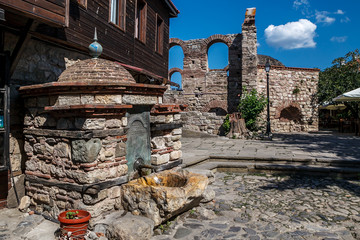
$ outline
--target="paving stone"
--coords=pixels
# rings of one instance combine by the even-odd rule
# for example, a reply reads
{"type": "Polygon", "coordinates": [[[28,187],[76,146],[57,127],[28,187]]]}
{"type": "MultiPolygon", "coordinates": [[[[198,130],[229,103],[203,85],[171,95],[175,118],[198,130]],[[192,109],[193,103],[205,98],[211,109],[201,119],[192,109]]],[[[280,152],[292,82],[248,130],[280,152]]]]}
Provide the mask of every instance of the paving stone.
{"type": "Polygon", "coordinates": [[[228,231],[231,232],[237,232],[241,231],[241,227],[237,227],[231,226],[233,227],[230,227],[228,231]]]}
{"type": "Polygon", "coordinates": [[[193,232],[192,231],[192,230],[185,228],[179,228],[176,232],[174,236],[175,239],[179,239],[184,238],[193,232]]]}
{"type": "Polygon", "coordinates": [[[216,236],[222,235],[220,234],[223,233],[219,230],[215,229],[207,229],[201,232],[201,236],[205,237],[206,239],[210,239],[215,237],[216,236]]]}
{"type": "Polygon", "coordinates": [[[226,229],[228,226],[228,224],[209,224],[209,226],[220,229],[226,229]]]}
{"type": "Polygon", "coordinates": [[[204,226],[203,224],[189,223],[185,223],[187,224],[183,224],[184,227],[194,229],[198,229],[204,226]]]}

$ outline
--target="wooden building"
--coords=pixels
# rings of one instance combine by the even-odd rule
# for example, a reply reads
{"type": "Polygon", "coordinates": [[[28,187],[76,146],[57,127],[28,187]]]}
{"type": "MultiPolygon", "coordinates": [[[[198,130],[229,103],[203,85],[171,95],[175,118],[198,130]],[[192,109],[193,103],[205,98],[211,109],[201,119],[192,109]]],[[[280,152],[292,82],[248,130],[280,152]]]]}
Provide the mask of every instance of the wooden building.
{"type": "Polygon", "coordinates": [[[168,69],[169,35],[169,19],[176,16],[179,12],[170,0],[0,0],[0,61],[1,71],[0,92],[0,141],[2,154],[0,160],[0,205],[6,205],[7,189],[11,187],[10,180],[10,174],[15,178],[21,176],[24,166],[22,132],[22,111],[16,95],[16,87],[30,84],[54,81],[67,66],[69,59],[73,61],[88,58],[88,46],[93,40],[95,26],[97,28],[98,42],[102,45],[104,50],[101,57],[118,62],[128,69],[137,82],[163,83],[167,81],[168,69]],[[10,161],[13,167],[9,169],[10,161]],[[3,118],[3,129],[1,126],[3,118]]]}

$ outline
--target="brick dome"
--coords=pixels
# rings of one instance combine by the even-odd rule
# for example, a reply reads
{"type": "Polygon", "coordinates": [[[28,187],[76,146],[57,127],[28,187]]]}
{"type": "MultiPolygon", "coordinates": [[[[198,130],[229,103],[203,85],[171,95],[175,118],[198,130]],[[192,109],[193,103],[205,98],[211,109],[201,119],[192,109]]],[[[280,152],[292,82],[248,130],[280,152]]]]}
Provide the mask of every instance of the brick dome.
{"type": "Polygon", "coordinates": [[[132,76],[125,68],[115,62],[103,59],[99,59],[91,58],[93,59],[82,60],[74,64],[66,69],[58,78],[58,82],[73,82],[96,83],[136,83],[135,79],[132,76]]]}

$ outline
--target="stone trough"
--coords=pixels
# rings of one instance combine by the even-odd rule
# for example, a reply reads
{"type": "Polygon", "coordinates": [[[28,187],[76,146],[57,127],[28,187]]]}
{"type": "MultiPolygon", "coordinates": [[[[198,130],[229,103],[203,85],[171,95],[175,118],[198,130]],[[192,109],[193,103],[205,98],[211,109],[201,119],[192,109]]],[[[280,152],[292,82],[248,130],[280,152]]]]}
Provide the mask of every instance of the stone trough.
{"type": "Polygon", "coordinates": [[[204,175],[192,173],[185,170],[180,170],[176,171],[170,170],[150,175],[132,181],[122,186],[123,205],[124,209],[131,212],[135,215],[142,215],[151,219],[154,221],[155,225],[158,225],[167,220],[177,215],[198,205],[209,182],[208,178],[204,175]]]}

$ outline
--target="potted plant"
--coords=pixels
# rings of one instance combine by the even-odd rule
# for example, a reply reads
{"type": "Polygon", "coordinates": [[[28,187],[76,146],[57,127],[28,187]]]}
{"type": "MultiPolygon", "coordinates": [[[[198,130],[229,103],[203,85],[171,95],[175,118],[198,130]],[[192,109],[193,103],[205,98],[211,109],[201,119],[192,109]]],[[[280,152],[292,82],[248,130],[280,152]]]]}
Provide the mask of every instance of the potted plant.
{"type": "Polygon", "coordinates": [[[59,222],[60,220],[61,235],[63,236],[72,237],[75,239],[84,239],[85,234],[86,234],[89,221],[91,217],[90,213],[88,211],[82,210],[69,210],[67,211],[61,212],[58,217],[59,222]]]}

